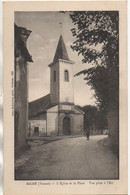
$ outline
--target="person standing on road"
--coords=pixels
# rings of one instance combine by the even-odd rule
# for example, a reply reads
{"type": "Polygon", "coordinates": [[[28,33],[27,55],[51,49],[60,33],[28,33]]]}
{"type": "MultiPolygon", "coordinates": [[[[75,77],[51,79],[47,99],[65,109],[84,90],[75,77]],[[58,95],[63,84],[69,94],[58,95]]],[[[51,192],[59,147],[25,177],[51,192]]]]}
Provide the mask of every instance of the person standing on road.
{"type": "Polygon", "coordinates": [[[89,130],[87,130],[86,133],[87,140],[89,140],[89,130]]]}

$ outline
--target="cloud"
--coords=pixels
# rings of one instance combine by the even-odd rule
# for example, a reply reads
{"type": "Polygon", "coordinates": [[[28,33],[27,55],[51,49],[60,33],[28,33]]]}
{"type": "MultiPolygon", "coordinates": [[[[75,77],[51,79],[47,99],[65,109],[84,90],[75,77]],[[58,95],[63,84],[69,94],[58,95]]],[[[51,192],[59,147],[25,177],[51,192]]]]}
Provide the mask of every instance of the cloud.
{"type": "Polygon", "coordinates": [[[48,40],[44,38],[46,37],[39,35],[41,34],[35,33],[33,33],[30,38],[28,42],[28,46],[32,49],[36,51],[34,52],[37,52],[37,50],[40,50],[38,49],[43,50],[47,47],[44,46],[46,46],[48,41],[46,41],[48,40]]]}
{"type": "Polygon", "coordinates": [[[37,56],[35,59],[36,61],[46,59],[46,56],[42,55],[43,56],[37,56]]]}
{"type": "Polygon", "coordinates": [[[72,42],[68,41],[67,43],[66,41],[66,46],[68,46],[72,45],[72,42]]]}
{"type": "Polygon", "coordinates": [[[40,45],[39,50],[45,50],[45,47],[41,46],[40,45]]]}
{"type": "Polygon", "coordinates": [[[41,36],[38,34],[34,34],[32,35],[33,41],[39,41],[43,40],[41,36]]]}
{"type": "Polygon", "coordinates": [[[50,39],[50,43],[57,42],[57,40],[55,39],[50,39]]]}

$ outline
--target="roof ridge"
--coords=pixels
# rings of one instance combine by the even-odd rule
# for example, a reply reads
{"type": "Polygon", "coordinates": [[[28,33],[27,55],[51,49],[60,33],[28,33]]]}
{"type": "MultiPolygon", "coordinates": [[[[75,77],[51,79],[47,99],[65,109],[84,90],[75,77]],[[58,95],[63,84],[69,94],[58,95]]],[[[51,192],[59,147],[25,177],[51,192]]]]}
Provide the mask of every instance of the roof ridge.
{"type": "Polygon", "coordinates": [[[46,98],[48,96],[50,96],[50,94],[48,94],[46,95],[41,97],[37,99],[30,102],[29,103],[29,104],[32,103],[36,102],[41,99],[46,98]]]}

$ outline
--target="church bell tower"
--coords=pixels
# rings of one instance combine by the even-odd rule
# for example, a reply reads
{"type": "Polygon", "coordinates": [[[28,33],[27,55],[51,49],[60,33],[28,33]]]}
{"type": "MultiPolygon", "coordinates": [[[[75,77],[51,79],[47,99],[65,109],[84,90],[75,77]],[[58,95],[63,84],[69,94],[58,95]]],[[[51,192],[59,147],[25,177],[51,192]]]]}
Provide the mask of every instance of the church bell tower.
{"type": "Polygon", "coordinates": [[[74,102],[74,91],[73,82],[73,66],[74,62],[69,59],[64,41],[62,35],[61,35],[59,39],[59,40],[55,54],[53,61],[50,65],[49,63],[50,71],[50,100],[52,104],[60,104],[58,103],[73,104],[74,102]]]}

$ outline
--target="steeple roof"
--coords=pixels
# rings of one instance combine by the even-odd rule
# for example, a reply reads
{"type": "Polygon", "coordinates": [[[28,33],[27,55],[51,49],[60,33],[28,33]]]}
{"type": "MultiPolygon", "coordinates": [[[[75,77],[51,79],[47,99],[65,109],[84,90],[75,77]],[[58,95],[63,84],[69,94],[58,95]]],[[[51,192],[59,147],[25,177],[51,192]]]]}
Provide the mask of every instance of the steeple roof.
{"type": "Polygon", "coordinates": [[[65,60],[70,61],[69,56],[68,56],[66,48],[62,35],[61,35],[59,39],[59,40],[55,54],[53,61],[54,62],[55,62],[59,59],[61,59],[65,60]]]}

